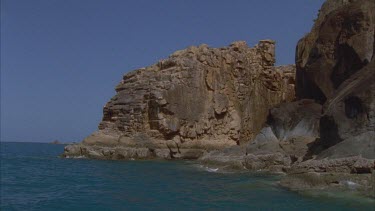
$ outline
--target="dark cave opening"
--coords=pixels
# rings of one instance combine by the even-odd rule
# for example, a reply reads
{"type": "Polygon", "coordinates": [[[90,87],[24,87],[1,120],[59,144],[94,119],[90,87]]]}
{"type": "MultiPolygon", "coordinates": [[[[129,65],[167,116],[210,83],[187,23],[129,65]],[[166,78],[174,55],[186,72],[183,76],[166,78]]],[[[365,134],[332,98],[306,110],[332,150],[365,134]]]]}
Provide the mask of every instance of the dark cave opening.
{"type": "Polygon", "coordinates": [[[348,98],[344,101],[345,107],[345,113],[347,117],[351,119],[355,118],[364,111],[363,108],[361,100],[357,97],[353,96],[348,98]]]}

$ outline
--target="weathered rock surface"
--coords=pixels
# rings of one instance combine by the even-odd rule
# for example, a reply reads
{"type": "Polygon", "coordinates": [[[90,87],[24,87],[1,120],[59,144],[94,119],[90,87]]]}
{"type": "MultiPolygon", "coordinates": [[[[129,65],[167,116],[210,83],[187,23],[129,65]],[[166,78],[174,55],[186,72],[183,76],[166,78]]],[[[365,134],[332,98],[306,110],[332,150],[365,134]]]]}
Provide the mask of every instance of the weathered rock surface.
{"type": "Polygon", "coordinates": [[[287,175],[281,180],[280,184],[285,187],[295,191],[314,190],[348,190],[358,192],[369,197],[375,197],[375,182],[374,178],[375,172],[375,160],[367,159],[358,156],[356,157],[341,158],[335,159],[309,160],[301,163],[297,163],[291,166],[287,171],[287,175]]]}
{"type": "Polygon", "coordinates": [[[236,42],[225,48],[213,48],[203,45],[175,52],[167,59],[159,61],[157,64],[128,73],[116,88],[117,93],[104,107],[103,118],[98,130],[88,137],[80,144],[66,146],[64,156],[83,156],[99,159],[147,159],[152,158],[175,159],[197,159],[205,165],[220,166],[227,169],[244,169],[286,173],[280,184],[293,190],[324,189],[354,190],[375,198],[375,0],[326,0],[310,33],[298,42],[296,54],[296,74],[293,66],[275,67],[274,42],[269,40],[260,41],[254,48],[250,48],[243,42],[236,42]],[[293,101],[296,92],[297,101],[293,101]]]}
{"type": "Polygon", "coordinates": [[[320,121],[320,135],[322,147],[328,149],[320,154],[320,158],[329,157],[336,158],[360,155],[367,158],[375,159],[375,138],[374,134],[375,122],[375,62],[374,58],[375,50],[375,2],[368,0],[340,1],[336,0],[328,0],[323,6],[311,32],[298,42],[296,56],[297,73],[296,78],[296,93],[299,98],[309,98],[314,99],[324,105],[323,116],[320,121]]]}
{"type": "Polygon", "coordinates": [[[301,100],[282,104],[270,110],[266,125],[255,138],[239,150],[235,150],[231,148],[209,153],[199,160],[208,164],[212,163],[228,165],[232,162],[231,159],[237,159],[236,167],[240,162],[244,168],[252,170],[259,170],[275,172],[286,172],[292,164],[298,161],[301,162],[311,156],[311,147],[319,136],[319,119],[322,106],[316,103],[312,100],[301,100]]]}
{"type": "Polygon", "coordinates": [[[291,169],[288,170],[288,173],[294,174],[308,172],[318,172],[322,173],[325,172],[348,173],[366,174],[366,173],[370,174],[375,168],[375,160],[367,159],[357,156],[355,157],[342,158],[334,159],[328,159],[314,160],[314,159],[299,163],[294,164],[291,169]]]}
{"type": "MultiPolygon", "coordinates": [[[[294,190],[321,189],[325,188],[358,190],[366,195],[375,196],[371,192],[375,187],[374,179],[375,171],[375,44],[375,1],[363,0],[342,1],[338,0],[328,0],[324,4],[311,32],[299,41],[296,54],[296,93],[299,100],[295,102],[284,103],[270,110],[266,126],[260,132],[247,146],[245,155],[236,154],[236,158],[241,160],[243,167],[254,170],[284,172],[288,175],[281,181],[282,185],[294,190]]],[[[205,161],[219,162],[223,160],[218,155],[225,157],[226,164],[233,155],[222,152],[209,153],[205,155],[205,161]]]]}
{"type": "Polygon", "coordinates": [[[278,153],[280,152],[289,156],[302,159],[309,151],[308,145],[316,140],[319,136],[319,122],[321,110],[321,105],[315,103],[311,100],[302,100],[283,104],[282,104],[270,110],[267,122],[268,126],[262,129],[253,141],[250,142],[247,148],[247,153],[255,154],[274,153],[278,153]]]}
{"type": "Polygon", "coordinates": [[[363,196],[370,197],[374,197],[375,195],[373,191],[373,183],[371,178],[371,174],[358,174],[336,173],[328,173],[306,172],[308,173],[294,174],[289,174],[280,181],[280,185],[294,191],[303,192],[312,192],[317,191],[321,193],[324,191],[336,191],[342,192],[342,191],[359,193],[363,196]]]}
{"type": "Polygon", "coordinates": [[[296,56],[297,73],[296,78],[296,93],[298,98],[310,98],[323,105],[322,116],[319,121],[319,138],[309,145],[309,152],[305,157],[306,161],[293,163],[286,171],[288,175],[281,181],[281,185],[295,190],[318,189],[346,189],[355,190],[369,196],[375,196],[375,184],[371,176],[375,174],[375,55],[375,2],[368,0],[356,0],[350,1],[328,0],[324,4],[311,32],[298,42],[296,56]]]}
{"type": "Polygon", "coordinates": [[[199,162],[207,166],[213,167],[217,167],[223,170],[237,170],[246,169],[245,164],[246,150],[244,146],[234,146],[219,150],[215,150],[208,153],[207,153],[200,158],[199,157],[199,162]]]}
{"type": "Polygon", "coordinates": [[[275,67],[275,42],[270,40],[262,40],[253,48],[248,47],[245,42],[236,42],[225,48],[210,48],[206,45],[198,46],[175,52],[168,58],[148,67],[139,69],[126,74],[121,82],[116,88],[117,94],[104,106],[103,117],[98,130],[84,140],[81,146],[91,146],[147,148],[154,153],[156,149],[170,149],[172,158],[181,158],[183,149],[208,151],[245,143],[254,137],[262,127],[267,117],[269,109],[283,102],[288,102],[294,99],[294,91],[295,69],[293,65],[287,66],[275,67]]]}

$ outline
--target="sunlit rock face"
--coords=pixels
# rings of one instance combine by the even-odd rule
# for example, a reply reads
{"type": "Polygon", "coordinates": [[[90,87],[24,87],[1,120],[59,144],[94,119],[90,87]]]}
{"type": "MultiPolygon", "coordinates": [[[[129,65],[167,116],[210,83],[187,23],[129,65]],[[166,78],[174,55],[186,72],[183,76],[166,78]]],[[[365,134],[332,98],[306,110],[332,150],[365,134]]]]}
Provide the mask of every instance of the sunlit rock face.
{"type": "Polygon", "coordinates": [[[250,49],[245,42],[234,42],[230,46],[222,48],[210,48],[206,45],[195,46],[175,52],[166,59],[162,60],[151,66],[139,69],[126,74],[116,88],[116,94],[103,108],[103,118],[98,130],[83,141],[84,145],[122,146],[140,148],[145,147],[155,153],[155,149],[167,149],[170,153],[160,153],[164,156],[181,156],[185,149],[198,149],[197,156],[201,154],[201,150],[207,150],[218,149],[247,142],[253,138],[260,130],[266,120],[269,109],[283,102],[288,102],[294,99],[295,65],[275,67],[275,42],[271,40],[263,40],[250,49]]]}
{"type": "Polygon", "coordinates": [[[328,0],[323,6],[311,32],[298,42],[296,56],[296,65],[297,69],[296,82],[296,91],[297,97],[314,99],[324,105],[323,116],[320,121],[320,136],[322,144],[326,150],[319,157],[329,157],[334,158],[358,155],[369,158],[375,158],[375,63],[374,59],[375,15],[375,1],[365,0],[354,0],[350,1],[328,0]]]}

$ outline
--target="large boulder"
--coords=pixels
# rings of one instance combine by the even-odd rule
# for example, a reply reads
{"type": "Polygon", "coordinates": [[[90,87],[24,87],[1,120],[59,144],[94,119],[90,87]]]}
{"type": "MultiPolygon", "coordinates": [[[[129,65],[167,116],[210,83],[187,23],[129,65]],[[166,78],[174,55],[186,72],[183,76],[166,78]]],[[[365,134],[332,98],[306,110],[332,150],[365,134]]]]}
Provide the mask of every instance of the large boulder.
{"type": "Polygon", "coordinates": [[[314,146],[316,142],[319,142],[319,122],[322,106],[316,103],[312,100],[302,100],[293,102],[284,103],[270,110],[266,125],[254,139],[249,141],[246,148],[246,156],[244,162],[246,168],[254,170],[263,170],[280,172],[289,169],[292,164],[296,162],[302,162],[303,160],[311,158],[311,155],[315,148],[314,146]]]}
{"type": "Polygon", "coordinates": [[[311,145],[312,147],[319,137],[319,120],[322,106],[311,100],[302,100],[298,101],[292,102],[282,104],[270,110],[268,118],[267,124],[253,140],[251,140],[247,146],[247,153],[256,155],[261,154],[281,153],[293,157],[293,159],[298,159],[302,160],[309,152],[311,145]]]}

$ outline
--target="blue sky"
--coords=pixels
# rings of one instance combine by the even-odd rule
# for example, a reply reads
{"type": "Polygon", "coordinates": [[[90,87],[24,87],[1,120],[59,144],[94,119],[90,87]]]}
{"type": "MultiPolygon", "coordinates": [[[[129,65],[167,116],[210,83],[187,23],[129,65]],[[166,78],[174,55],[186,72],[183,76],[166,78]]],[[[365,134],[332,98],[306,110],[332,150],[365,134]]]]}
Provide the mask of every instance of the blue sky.
{"type": "Polygon", "coordinates": [[[262,39],[274,39],[277,43],[277,64],[287,64],[294,63],[295,46],[298,40],[311,29],[312,25],[323,0],[261,0],[145,0],[1,0],[1,141],[18,141],[49,142],[57,139],[64,142],[79,141],[97,129],[102,116],[102,109],[105,104],[115,93],[114,88],[120,81],[123,74],[135,69],[152,64],[177,50],[193,45],[205,43],[213,47],[225,46],[236,40],[245,40],[251,47],[262,39]]]}

